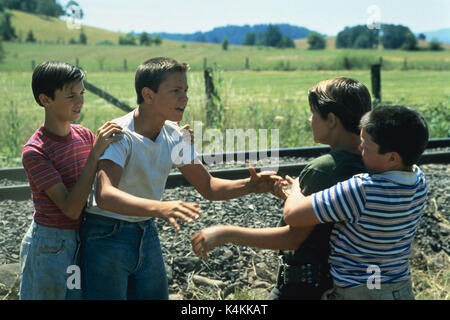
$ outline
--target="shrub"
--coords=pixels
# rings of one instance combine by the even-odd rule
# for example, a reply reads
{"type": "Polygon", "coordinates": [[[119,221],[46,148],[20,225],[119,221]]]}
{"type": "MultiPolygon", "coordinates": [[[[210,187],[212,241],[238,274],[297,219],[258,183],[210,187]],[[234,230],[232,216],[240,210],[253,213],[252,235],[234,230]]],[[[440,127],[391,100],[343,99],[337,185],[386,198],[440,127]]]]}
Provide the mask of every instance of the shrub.
{"type": "Polygon", "coordinates": [[[428,45],[428,49],[434,51],[439,51],[443,50],[443,48],[440,42],[439,42],[435,40],[431,41],[430,41],[428,45]]]}
{"type": "Polygon", "coordinates": [[[307,40],[309,46],[308,49],[312,50],[325,49],[326,43],[325,38],[320,34],[316,32],[313,32],[308,35],[307,40]]]}

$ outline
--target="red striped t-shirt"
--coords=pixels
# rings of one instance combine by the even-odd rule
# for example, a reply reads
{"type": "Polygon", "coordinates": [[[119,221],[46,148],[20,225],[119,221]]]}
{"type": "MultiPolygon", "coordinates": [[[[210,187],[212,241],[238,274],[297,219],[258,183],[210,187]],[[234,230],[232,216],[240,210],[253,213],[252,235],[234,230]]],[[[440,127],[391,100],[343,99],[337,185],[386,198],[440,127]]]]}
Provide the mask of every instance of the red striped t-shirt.
{"type": "Polygon", "coordinates": [[[95,137],[90,130],[79,125],[71,125],[71,131],[69,135],[64,137],[58,136],[49,131],[42,126],[33,134],[22,150],[22,162],[27,174],[32,194],[32,198],[35,209],[33,216],[36,223],[47,227],[63,229],[72,229],[80,227],[80,219],[74,220],[67,217],[46,194],[44,190],[61,181],[69,191],[73,188],[79,177],[86,162],[93,145],[95,137]]]}

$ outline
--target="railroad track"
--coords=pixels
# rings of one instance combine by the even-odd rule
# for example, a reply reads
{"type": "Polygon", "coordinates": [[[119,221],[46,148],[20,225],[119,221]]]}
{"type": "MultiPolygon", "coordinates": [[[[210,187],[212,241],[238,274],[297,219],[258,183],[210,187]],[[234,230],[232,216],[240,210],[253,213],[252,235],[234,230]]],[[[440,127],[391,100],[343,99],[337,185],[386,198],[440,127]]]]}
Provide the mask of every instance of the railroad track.
{"type": "MultiPolygon", "coordinates": [[[[271,150],[250,151],[230,153],[204,154],[200,156],[205,164],[205,159],[213,159],[219,162],[241,161],[248,160],[260,160],[271,156],[280,158],[289,157],[301,158],[316,157],[326,153],[330,151],[329,147],[318,146],[312,147],[286,148],[271,150]]],[[[17,201],[30,199],[31,195],[25,171],[22,166],[17,168],[0,168],[0,179],[20,181],[24,181],[24,184],[8,186],[0,186],[0,201],[8,199],[17,201]]],[[[430,152],[430,149],[446,148],[450,148],[450,138],[444,138],[440,139],[430,139],[426,151],[417,164],[442,163],[450,163],[450,150],[442,151],[430,152]]],[[[249,173],[247,168],[232,168],[226,169],[210,170],[211,175],[219,178],[234,179],[240,179],[248,177],[249,173]]],[[[277,165],[279,175],[283,177],[286,175],[295,176],[306,166],[307,162],[300,162],[291,164],[281,164],[277,165]]],[[[167,188],[173,188],[179,186],[190,186],[189,182],[185,179],[181,173],[170,173],[166,184],[167,188]]],[[[266,167],[254,167],[258,171],[265,170],[266,167]]]]}

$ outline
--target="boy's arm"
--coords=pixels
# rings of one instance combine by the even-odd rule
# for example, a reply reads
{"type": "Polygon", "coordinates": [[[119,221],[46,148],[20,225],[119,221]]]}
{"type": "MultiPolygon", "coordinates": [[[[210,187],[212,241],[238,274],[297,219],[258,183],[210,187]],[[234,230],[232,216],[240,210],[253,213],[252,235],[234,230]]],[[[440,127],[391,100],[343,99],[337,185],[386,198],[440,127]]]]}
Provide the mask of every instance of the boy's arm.
{"type": "Polygon", "coordinates": [[[75,220],[79,218],[84,207],[87,199],[91,190],[97,168],[97,163],[99,158],[103,153],[109,144],[122,138],[119,137],[111,138],[111,134],[122,132],[122,127],[112,122],[107,122],[97,131],[97,135],[90,153],[81,173],[79,178],[72,189],[69,191],[62,182],[57,183],[49,187],[44,190],[49,197],[67,217],[75,220]]]}
{"type": "Polygon", "coordinates": [[[188,223],[198,219],[201,212],[198,208],[198,204],[187,203],[180,201],[162,201],[147,199],[135,196],[121,190],[118,187],[123,171],[122,167],[110,160],[100,160],[97,178],[96,197],[98,207],[102,209],[125,215],[147,217],[155,217],[163,219],[167,221],[173,225],[179,231],[179,226],[175,219],[180,219],[188,223]]]}
{"type": "Polygon", "coordinates": [[[256,173],[255,168],[249,168],[250,178],[235,180],[224,179],[213,177],[204,166],[204,164],[194,163],[180,167],[179,170],[183,175],[206,200],[225,200],[237,198],[252,193],[260,193],[271,192],[276,181],[282,180],[281,177],[275,175],[263,175],[260,173],[256,173]]]}
{"type": "Polygon", "coordinates": [[[296,228],[288,225],[283,227],[267,228],[258,229],[227,225],[218,225],[203,229],[196,233],[191,238],[191,242],[193,250],[197,255],[202,256],[209,257],[209,251],[218,246],[229,243],[254,247],[263,249],[280,250],[296,250],[312,231],[314,227],[300,228],[296,228]]]}
{"type": "Polygon", "coordinates": [[[291,177],[287,176],[286,177],[287,182],[291,184],[290,192],[285,202],[284,209],[284,220],[286,224],[297,227],[311,227],[322,222],[317,218],[317,217],[312,204],[311,196],[305,197],[302,194],[300,190],[298,178],[294,180],[291,177]]]}

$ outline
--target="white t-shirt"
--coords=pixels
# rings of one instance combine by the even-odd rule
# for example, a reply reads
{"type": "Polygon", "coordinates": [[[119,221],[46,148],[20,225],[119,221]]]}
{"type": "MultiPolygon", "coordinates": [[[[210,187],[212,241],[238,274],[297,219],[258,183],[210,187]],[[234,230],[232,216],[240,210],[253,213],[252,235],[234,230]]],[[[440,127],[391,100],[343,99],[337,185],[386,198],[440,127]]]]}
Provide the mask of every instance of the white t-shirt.
{"type": "MultiPolygon", "coordinates": [[[[148,199],[157,200],[161,199],[170,170],[174,167],[180,167],[191,163],[197,156],[193,146],[188,142],[184,141],[178,125],[170,121],[166,121],[155,141],[154,141],[135,132],[134,125],[133,111],[126,115],[112,121],[122,126],[124,130],[124,135],[122,139],[109,145],[100,160],[108,159],[122,167],[123,171],[118,188],[123,191],[136,196],[148,199]]],[[[131,222],[145,221],[151,218],[145,217],[130,216],[116,213],[98,208],[95,199],[95,182],[93,186],[93,190],[89,198],[87,211],[91,213],[131,222]]]]}

